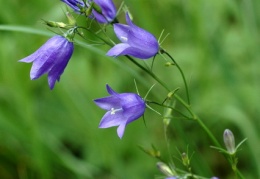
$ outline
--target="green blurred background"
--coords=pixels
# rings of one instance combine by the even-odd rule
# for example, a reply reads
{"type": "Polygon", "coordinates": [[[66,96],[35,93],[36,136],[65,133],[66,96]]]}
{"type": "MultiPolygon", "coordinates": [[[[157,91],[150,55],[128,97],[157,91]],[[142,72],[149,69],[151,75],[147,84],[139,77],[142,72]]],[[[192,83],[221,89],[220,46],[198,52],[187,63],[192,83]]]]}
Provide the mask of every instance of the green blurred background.
{"type": "MultiPolygon", "coordinates": [[[[105,84],[109,84],[118,92],[135,92],[134,79],[136,79],[140,93],[143,97],[155,82],[139,69],[124,58],[114,59],[105,57],[105,53],[108,47],[102,46],[93,46],[86,48],[76,45],[74,54],[61,79],[52,91],[48,88],[46,76],[34,81],[29,80],[30,64],[18,63],[18,60],[32,53],[47,40],[48,36],[19,32],[0,30],[0,179],[30,179],[35,178],[50,179],[99,178],[110,179],[159,178],[163,176],[156,168],[156,159],[152,158],[140,150],[138,146],[150,148],[153,143],[161,152],[164,159],[169,161],[163,131],[162,117],[148,109],[145,114],[146,126],[141,118],[128,126],[121,141],[116,134],[116,128],[98,129],[99,122],[105,111],[101,110],[93,103],[93,99],[106,96],[105,84]]],[[[238,153],[239,160],[238,167],[246,178],[260,178],[260,143],[259,139],[260,131],[259,115],[260,93],[260,58],[259,46],[260,42],[260,0],[125,0],[134,18],[134,23],[151,32],[158,38],[162,30],[170,34],[163,43],[163,47],[171,53],[185,72],[189,84],[192,104],[194,110],[203,120],[223,145],[222,136],[224,129],[229,128],[234,132],[237,143],[245,138],[249,138],[238,153]]],[[[180,158],[177,149],[184,153],[188,145],[190,154],[194,152],[191,163],[194,173],[208,177],[215,176],[222,178],[234,178],[232,171],[224,157],[215,150],[210,148],[211,142],[202,129],[195,122],[173,119],[169,127],[170,147],[171,156],[180,158]]],[[[61,21],[65,21],[64,13],[65,5],[57,0],[33,1],[0,0],[1,4],[0,13],[0,25],[19,25],[48,31],[40,19],[61,21]]],[[[184,90],[180,75],[174,67],[165,67],[163,58],[159,57],[155,62],[154,72],[173,89],[180,87],[179,94],[184,96],[184,90]]],[[[149,99],[163,101],[167,93],[157,84],[149,95],[149,99]]],[[[174,158],[175,165],[180,168],[184,168],[180,162],[174,158]]],[[[122,1],[114,0],[118,7],[122,1]]],[[[156,108],[160,113],[163,109],[156,108]]],[[[124,21],[124,15],[119,18],[124,21]]]]}

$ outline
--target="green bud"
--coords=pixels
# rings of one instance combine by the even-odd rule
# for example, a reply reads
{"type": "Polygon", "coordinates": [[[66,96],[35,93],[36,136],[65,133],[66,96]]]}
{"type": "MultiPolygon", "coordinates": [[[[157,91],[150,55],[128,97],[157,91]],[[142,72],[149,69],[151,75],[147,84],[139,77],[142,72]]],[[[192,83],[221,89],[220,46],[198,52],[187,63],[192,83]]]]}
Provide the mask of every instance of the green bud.
{"type": "Polygon", "coordinates": [[[223,136],[224,142],[228,152],[231,154],[235,154],[236,153],[235,142],[234,136],[232,132],[233,131],[231,131],[228,129],[227,128],[224,132],[223,136]]]}
{"type": "Polygon", "coordinates": [[[90,16],[92,14],[92,10],[94,5],[94,1],[93,3],[92,1],[87,9],[85,9],[85,12],[86,16],[90,16]]]}
{"type": "Polygon", "coordinates": [[[163,122],[165,126],[168,126],[170,123],[172,116],[172,109],[170,108],[166,108],[164,111],[163,122]]]}
{"type": "Polygon", "coordinates": [[[68,25],[62,22],[49,21],[45,21],[44,19],[44,21],[46,24],[47,25],[50,27],[63,28],[64,28],[68,25]]]}
{"type": "Polygon", "coordinates": [[[189,167],[190,163],[190,161],[187,154],[186,153],[182,153],[181,157],[182,155],[182,161],[184,166],[189,167]]]}
{"type": "Polygon", "coordinates": [[[167,67],[174,66],[175,64],[171,62],[166,62],[165,65],[167,67]]]}
{"type": "Polygon", "coordinates": [[[70,14],[72,13],[66,12],[66,16],[68,20],[69,25],[74,26],[76,25],[76,21],[75,18],[70,14]]]}
{"type": "Polygon", "coordinates": [[[157,150],[153,145],[152,149],[145,149],[144,147],[140,146],[138,147],[147,154],[151,156],[156,158],[160,158],[161,156],[161,154],[159,150],[157,150]]]}

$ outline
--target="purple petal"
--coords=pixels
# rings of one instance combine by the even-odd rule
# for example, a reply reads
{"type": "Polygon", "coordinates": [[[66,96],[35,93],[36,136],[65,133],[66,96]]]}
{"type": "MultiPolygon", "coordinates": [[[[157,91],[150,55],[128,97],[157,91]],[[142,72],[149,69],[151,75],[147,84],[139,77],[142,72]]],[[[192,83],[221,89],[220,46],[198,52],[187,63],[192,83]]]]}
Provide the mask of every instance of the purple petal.
{"type": "Polygon", "coordinates": [[[117,133],[120,139],[123,137],[124,131],[125,131],[126,123],[121,123],[117,129],[117,133]]]}
{"type": "Polygon", "coordinates": [[[79,9],[78,5],[82,7],[86,6],[85,5],[83,1],[84,0],[60,0],[69,6],[77,13],[81,12],[80,11],[80,7],[79,9]]]}
{"type": "Polygon", "coordinates": [[[128,13],[126,13],[126,20],[128,25],[130,26],[130,30],[128,34],[128,42],[130,45],[131,46],[138,48],[143,51],[143,55],[145,56],[149,56],[149,58],[155,55],[159,50],[159,45],[157,39],[152,34],[145,30],[135,25],[131,20],[128,13]]]}
{"type": "Polygon", "coordinates": [[[117,23],[118,24],[114,24],[114,31],[116,35],[121,42],[126,43],[128,40],[128,34],[130,29],[128,25],[121,24],[117,23]]]}
{"type": "Polygon", "coordinates": [[[118,44],[113,47],[108,51],[106,55],[109,56],[116,56],[114,57],[121,55],[125,55],[127,54],[123,52],[126,50],[126,49],[131,47],[129,44],[125,43],[121,43],[119,44],[118,44]]]}
{"type": "Polygon", "coordinates": [[[60,54],[61,56],[60,47],[63,47],[64,39],[58,38],[55,36],[54,36],[45,43],[42,47],[37,50],[38,52],[36,53],[40,55],[36,57],[35,58],[35,59],[31,69],[30,75],[31,79],[36,79],[40,77],[42,75],[50,70],[53,66],[56,59],[58,60],[60,54]]]}
{"type": "Polygon", "coordinates": [[[157,39],[152,34],[145,30],[133,24],[127,12],[126,17],[127,23],[129,24],[130,28],[130,30],[128,34],[128,41],[129,45],[140,49],[142,50],[144,54],[151,57],[155,55],[159,50],[159,45],[157,39]]]}
{"type": "Polygon", "coordinates": [[[119,111],[113,114],[111,114],[111,111],[110,111],[106,112],[106,113],[101,120],[100,125],[99,123],[99,128],[107,128],[115,126],[119,126],[122,122],[126,123],[126,121],[122,121],[123,118],[122,113],[123,112],[119,111]]]}
{"type": "Polygon", "coordinates": [[[132,25],[136,26],[133,24],[128,12],[126,12],[126,21],[129,26],[134,26],[132,25]]]}
{"type": "Polygon", "coordinates": [[[109,111],[110,110],[113,108],[121,108],[121,103],[120,98],[119,98],[116,96],[109,96],[107,97],[96,99],[94,101],[96,104],[97,105],[101,108],[109,111]]]}
{"type": "Polygon", "coordinates": [[[151,57],[154,56],[154,53],[151,53],[143,50],[143,49],[132,47],[129,44],[125,43],[121,43],[116,45],[109,50],[106,55],[108,56],[112,56],[116,57],[122,55],[129,55],[138,58],[142,59],[146,59],[151,57]]]}
{"type": "Polygon", "coordinates": [[[60,53],[55,57],[56,59],[53,65],[48,74],[48,80],[50,88],[53,89],[54,86],[56,81],[59,81],[60,77],[64,71],[64,70],[68,63],[70,58],[71,58],[72,54],[74,50],[74,48],[73,43],[66,41],[66,45],[65,43],[62,50],[60,50],[60,53]],[[61,52],[63,49],[65,50],[67,50],[62,53],[61,52]]]}
{"type": "Polygon", "coordinates": [[[52,90],[54,86],[56,81],[58,81],[66,66],[73,53],[74,47],[73,43],[68,41],[66,38],[58,35],[56,35],[51,38],[37,50],[34,53],[23,59],[19,61],[22,62],[33,62],[33,64],[30,73],[30,78],[33,80],[38,78],[43,75],[43,74],[48,73],[48,80],[50,88],[52,90]]]}
{"type": "Polygon", "coordinates": [[[135,105],[131,107],[127,108],[123,108],[124,113],[123,114],[124,116],[127,120],[127,124],[135,120],[136,120],[141,117],[144,113],[146,108],[145,104],[138,104],[140,105],[135,105]]]}
{"type": "Polygon", "coordinates": [[[128,43],[132,46],[138,48],[142,50],[148,54],[149,54],[152,56],[156,54],[159,50],[159,45],[157,39],[150,33],[138,27],[134,28],[131,28],[128,35],[128,43]]]}
{"type": "Polygon", "coordinates": [[[106,85],[107,91],[110,95],[117,95],[119,93],[115,92],[108,84],[106,85]]]}
{"type": "Polygon", "coordinates": [[[102,14],[99,13],[94,10],[92,11],[96,19],[99,23],[107,23],[113,21],[116,16],[116,9],[114,4],[112,0],[94,0],[95,3],[100,6],[101,10],[102,10],[102,14]]]}

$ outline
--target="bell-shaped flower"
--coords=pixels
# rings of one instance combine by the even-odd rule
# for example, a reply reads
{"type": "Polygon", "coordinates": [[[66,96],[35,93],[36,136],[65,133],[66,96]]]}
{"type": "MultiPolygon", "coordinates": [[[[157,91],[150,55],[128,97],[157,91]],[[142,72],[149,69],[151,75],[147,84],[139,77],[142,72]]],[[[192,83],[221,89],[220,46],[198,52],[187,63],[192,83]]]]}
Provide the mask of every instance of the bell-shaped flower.
{"type": "Polygon", "coordinates": [[[87,10],[88,12],[88,8],[92,8],[90,12],[92,12],[92,14],[88,14],[89,17],[92,18],[96,19],[99,23],[107,23],[111,22],[115,19],[116,15],[116,8],[112,0],[89,0],[85,2],[82,0],[60,0],[65,3],[73,9],[76,13],[81,14],[86,13],[87,10]],[[96,5],[92,6],[91,7],[91,3],[93,3],[96,5]]]}
{"type": "Polygon", "coordinates": [[[116,35],[118,38],[122,43],[120,43],[111,48],[107,53],[108,56],[112,56],[129,55],[138,58],[143,59],[147,59],[154,56],[158,53],[159,49],[159,45],[157,39],[152,34],[145,30],[135,25],[131,20],[128,13],[126,13],[126,21],[128,25],[126,25],[118,23],[114,24],[114,31],[116,35]]]}
{"type": "Polygon", "coordinates": [[[68,63],[72,55],[74,48],[73,42],[71,42],[66,38],[62,36],[58,35],[56,35],[48,40],[48,41],[32,54],[18,61],[22,62],[29,63],[33,62],[32,67],[30,72],[30,76],[31,80],[33,80],[37,79],[43,75],[43,74],[48,73],[48,82],[50,89],[54,89],[55,82],[60,80],[60,77],[68,63]]]}
{"type": "Polygon", "coordinates": [[[86,5],[83,0],[60,0],[72,8],[75,12],[81,14],[79,13],[83,13],[82,11],[86,5]]]}
{"type": "Polygon", "coordinates": [[[107,23],[111,22],[115,19],[116,15],[116,8],[112,0],[94,0],[94,3],[98,5],[101,9],[101,13],[94,9],[93,8],[92,12],[96,20],[100,23],[107,23]]]}
{"type": "Polygon", "coordinates": [[[142,116],[144,114],[146,107],[145,101],[138,95],[134,93],[120,93],[120,94],[116,92],[108,85],[106,85],[107,90],[110,95],[110,96],[102,98],[96,99],[94,101],[99,107],[107,111],[101,120],[100,125],[99,123],[99,128],[107,128],[115,126],[118,126],[117,131],[118,135],[121,139],[123,135],[125,130],[126,125],[142,116]]]}

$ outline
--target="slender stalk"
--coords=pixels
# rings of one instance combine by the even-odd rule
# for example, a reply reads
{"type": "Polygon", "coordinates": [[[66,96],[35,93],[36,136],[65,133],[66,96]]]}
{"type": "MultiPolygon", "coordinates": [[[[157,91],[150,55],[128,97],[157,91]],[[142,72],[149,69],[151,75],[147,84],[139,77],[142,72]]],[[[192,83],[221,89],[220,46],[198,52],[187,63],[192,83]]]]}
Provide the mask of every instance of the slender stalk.
{"type": "Polygon", "coordinates": [[[150,104],[155,104],[162,107],[171,109],[179,114],[183,117],[189,120],[194,119],[190,117],[188,117],[188,116],[184,114],[180,111],[179,110],[174,108],[174,107],[169,106],[155,102],[151,101],[147,101],[149,105],[150,104]]]}
{"type": "MultiPolygon", "coordinates": [[[[198,122],[200,126],[201,126],[208,135],[214,144],[215,146],[220,147],[222,147],[221,146],[217,140],[207,127],[199,117],[194,114],[190,107],[190,105],[185,102],[181,97],[176,94],[174,94],[175,98],[187,109],[192,116],[192,118],[198,122]]],[[[160,80],[156,75],[135,61],[132,57],[128,56],[126,56],[128,59],[140,68],[146,72],[160,84],[169,92],[170,92],[170,90],[165,83],[160,80]]]]}
{"type": "Polygon", "coordinates": [[[166,51],[162,49],[161,48],[161,53],[164,54],[165,54],[171,59],[178,69],[181,74],[185,87],[186,91],[187,100],[189,105],[190,105],[190,100],[188,87],[185,76],[181,68],[171,55],[166,51]]]}
{"type": "Polygon", "coordinates": [[[161,80],[152,72],[144,67],[138,63],[131,57],[127,55],[125,56],[133,63],[144,71],[148,74],[153,78],[169,92],[170,92],[170,90],[165,83],[161,80]]]}

